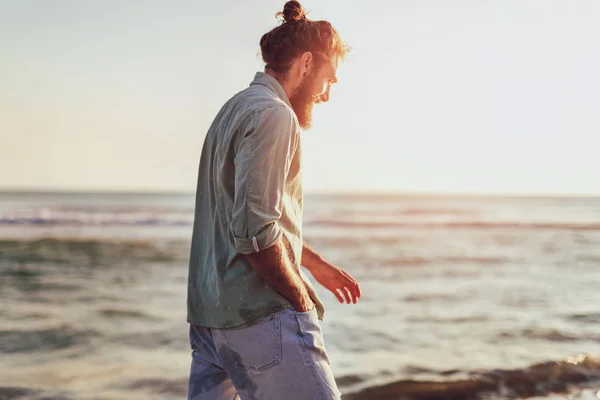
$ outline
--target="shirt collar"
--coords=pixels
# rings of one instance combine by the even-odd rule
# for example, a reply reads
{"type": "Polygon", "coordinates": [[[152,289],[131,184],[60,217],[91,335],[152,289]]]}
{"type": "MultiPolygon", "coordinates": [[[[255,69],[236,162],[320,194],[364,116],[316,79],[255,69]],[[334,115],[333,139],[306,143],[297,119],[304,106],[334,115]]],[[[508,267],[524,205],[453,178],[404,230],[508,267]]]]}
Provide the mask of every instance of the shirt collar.
{"type": "Polygon", "coordinates": [[[282,100],[292,109],[292,106],[287,95],[285,91],[279,82],[273,77],[261,71],[255,73],[254,80],[249,85],[260,84],[265,86],[270,89],[282,100]]]}

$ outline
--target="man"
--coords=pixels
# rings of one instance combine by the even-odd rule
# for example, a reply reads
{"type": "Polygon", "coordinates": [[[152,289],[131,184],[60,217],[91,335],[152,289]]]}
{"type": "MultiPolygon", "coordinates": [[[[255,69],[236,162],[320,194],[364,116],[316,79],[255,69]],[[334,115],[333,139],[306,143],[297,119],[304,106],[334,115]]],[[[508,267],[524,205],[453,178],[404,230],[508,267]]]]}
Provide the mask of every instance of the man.
{"type": "Polygon", "coordinates": [[[302,204],[300,128],[309,129],[313,105],[328,100],[331,85],[336,82],[337,62],[345,56],[346,48],[329,22],[308,20],[300,4],[293,0],[284,5],[283,23],[264,35],[260,42],[266,72],[258,72],[249,87],[233,96],[218,113],[206,136],[200,161],[188,282],[188,317],[192,355],[188,398],[196,400],[274,400],[339,399],[341,395],[335,383],[325,348],[319,321],[323,319],[324,307],[300,265],[306,267],[317,281],[334,294],[340,302],[355,303],[361,294],[358,283],[346,272],[326,261],[302,241],[302,204]]]}

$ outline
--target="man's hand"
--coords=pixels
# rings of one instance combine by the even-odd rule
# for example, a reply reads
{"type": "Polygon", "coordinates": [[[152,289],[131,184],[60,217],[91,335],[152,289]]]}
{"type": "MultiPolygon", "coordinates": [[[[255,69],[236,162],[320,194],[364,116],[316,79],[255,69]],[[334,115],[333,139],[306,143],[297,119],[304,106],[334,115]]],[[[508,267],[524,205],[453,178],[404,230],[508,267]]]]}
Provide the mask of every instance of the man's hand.
{"type": "Polygon", "coordinates": [[[352,303],[356,304],[357,300],[361,297],[361,293],[359,285],[355,279],[349,274],[338,267],[323,260],[319,262],[322,265],[313,265],[310,270],[314,278],[323,286],[332,292],[337,298],[340,303],[344,303],[344,297],[348,304],[352,303]]]}
{"type": "Polygon", "coordinates": [[[356,280],[349,274],[338,267],[328,262],[324,259],[304,242],[302,254],[302,265],[309,269],[314,278],[323,286],[332,292],[336,297],[340,303],[344,303],[344,298],[349,305],[351,302],[355,304],[361,296],[360,288],[356,280]]]}
{"type": "Polygon", "coordinates": [[[252,266],[256,269],[263,279],[289,301],[296,311],[301,312],[305,312],[311,309],[314,304],[308,293],[304,282],[297,270],[290,261],[283,239],[279,239],[274,245],[255,253],[249,254],[247,256],[252,266]]]}
{"type": "Polygon", "coordinates": [[[315,305],[315,304],[308,294],[305,294],[296,300],[291,302],[293,307],[295,311],[303,313],[308,311],[312,309],[315,305]]]}

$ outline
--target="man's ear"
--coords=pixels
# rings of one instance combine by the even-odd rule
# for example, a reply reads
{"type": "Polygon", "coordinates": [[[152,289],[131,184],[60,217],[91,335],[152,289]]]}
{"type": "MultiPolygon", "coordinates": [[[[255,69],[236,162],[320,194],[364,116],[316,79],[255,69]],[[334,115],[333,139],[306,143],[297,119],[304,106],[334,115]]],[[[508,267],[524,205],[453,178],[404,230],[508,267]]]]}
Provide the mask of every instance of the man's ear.
{"type": "Polygon", "coordinates": [[[313,60],[313,56],[311,52],[304,52],[301,57],[300,61],[301,69],[301,74],[303,77],[309,74],[313,65],[312,66],[313,60]]]}

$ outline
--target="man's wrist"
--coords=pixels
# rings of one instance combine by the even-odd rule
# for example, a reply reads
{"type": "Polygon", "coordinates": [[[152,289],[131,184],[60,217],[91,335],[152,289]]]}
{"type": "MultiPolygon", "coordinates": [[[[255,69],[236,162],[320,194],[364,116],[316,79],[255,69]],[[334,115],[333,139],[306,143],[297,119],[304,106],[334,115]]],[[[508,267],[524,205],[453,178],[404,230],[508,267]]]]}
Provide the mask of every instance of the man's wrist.
{"type": "Polygon", "coordinates": [[[289,301],[294,309],[298,311],[306,311],[312,308],[315,304],[311,297],[306,293],[298,298],[293,301],[289,301]]]}
{"type": "Polygon", "coordinates": [[[304,243],[302,253],[302,265],[306,268],[311,272],[316,269],[319,269],[328,264],[326,260],[317,253],[305,244],[304,243]]]}

